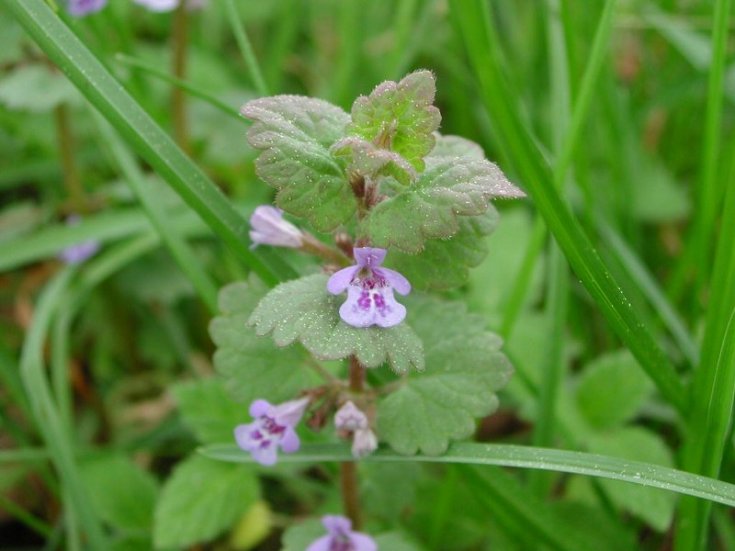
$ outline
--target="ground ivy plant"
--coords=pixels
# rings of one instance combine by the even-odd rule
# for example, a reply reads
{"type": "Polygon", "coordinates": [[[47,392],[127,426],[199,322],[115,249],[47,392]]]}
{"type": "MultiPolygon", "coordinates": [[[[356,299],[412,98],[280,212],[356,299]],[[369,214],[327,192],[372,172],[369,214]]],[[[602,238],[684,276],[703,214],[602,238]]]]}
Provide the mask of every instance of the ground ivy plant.
{"type": "Polygon", "coordinates": [[[442,454],[452,441],[472,436],[476,421],[497,408],[496,393],[513,373],[497,336],[485,329],[485,320],[468,312],[462,303],[436,298],[412,290],[445,289],[463,284],[471,267],[480,263],[487,252],[483,238],[493,230],[499,216],[490,201],[496,198],[518,198],[524,196],[471,140],[439,134],[441,115],[434,103],[436,82],[432,73],[421,69],[396,82],[385,82],[355,101],[350,114],[324,100],[292,95],[265,97],[248,102],[240,112],[253,123],[247,134],[249,144],[260,152],[255,164],[258,176],[276,190],[275,206],[260,206],[251,216],[252,245],[289,247],[313,254],[325,261],[319,269],[269,290],[254,277],[225,287],[219,295],[220,315],[212,322],[211,333],[216,344],[215,365],[236,399],[249,404],[252,421],[235,429],[237,444],[262,464],[275,464],[279,451],[289,453],[299,449],[298,423],[304,418],[314,430],[331,425],[339,437],[351,439],[354,456],[370,454],[381,441],[401,454],[442,454]],[[284,218],[284,212],[303,222],[297,225],[284,218]],[[302,228],[314,228],[318,236],[302,228]]]}

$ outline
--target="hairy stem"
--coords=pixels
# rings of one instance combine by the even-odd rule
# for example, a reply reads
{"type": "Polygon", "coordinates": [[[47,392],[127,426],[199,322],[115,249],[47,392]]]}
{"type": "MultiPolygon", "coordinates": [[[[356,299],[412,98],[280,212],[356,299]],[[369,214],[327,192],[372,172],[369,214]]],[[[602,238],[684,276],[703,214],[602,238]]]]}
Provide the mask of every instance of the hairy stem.
{"type": "MultiPolygon", "coordinates": [[[[185,80],[187,68],[188,24],[188,11],[185,2],[181,2],[176,10],[173,25],[173,41],[172,45],[173,51],[173,76],[179,80],[185,80]]],[[[176,142],[185,152],[189,153],[188,125],[186,111],[186,97],[183,89],[177,86],[173,86],[171,94],[172,111],[174,138],[176,142]]]]}
{"type": "Polygon", "coordinates": [[[320,257],[328,262],[336,264],[339,266],[346,266],[350,264],[350,260],[341,250],[328,246],[310,234],[306,233],[302,241],[301,251],[320,257]]]}
{"type": "MultiPolygon", "coordinates": [[[[359,490],[357,474],[357,465],[353,462],[344,462],[340,464],[340,484],[343,503],[343,508],[346,515],[352,522],[354,529],[359,529],[361,525],[361,509],[359,501],[359,490]]],[[[365,373],[365,369],[354,355],[349,358],[349,387],[352,392],[363,392],[364,388],[365,373]]]]}

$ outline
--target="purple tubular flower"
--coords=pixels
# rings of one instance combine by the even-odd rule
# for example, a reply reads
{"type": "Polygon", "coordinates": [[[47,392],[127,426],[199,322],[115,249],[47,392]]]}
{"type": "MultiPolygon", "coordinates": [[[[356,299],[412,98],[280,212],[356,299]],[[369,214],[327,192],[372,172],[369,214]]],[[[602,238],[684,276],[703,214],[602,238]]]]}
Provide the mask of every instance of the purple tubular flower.
{"type": "Polygon", "coordinates": [[[310,544],[306,551],[377,551],[377,545],[373,539],[367,535],[362,533],[352,531],[351,526],[351,521],[343,516],[328,515],[321,518],[322,522],[328,534],[316,540],[310,544]]]}
{"type": "MultiPolygon", "coordinates": [[[[80,264],[95,254],[100,249],[100,243],[96,240],[90,240],[83,242],[74,244],[64,249],[58,254],[58,258],[67,264],[72,265],[80,264]]],[[[72,226],[79,224],[81,219],[78,215],[71,215],[66,220],[66,226],[72,226]]]]}
{"type": "Polygon", "coordinates": [[[368,416],[351,401],[347,401],[335,414],[335,425],[338,431],[342,431],[348,435],[352,432],[352,446],[351,450],[354,457],[360,458],[370,454],[377,449],[378,444],[376,434],[370,429],[368,416]]]}
{"type": "Polygon", "coordinates": [[[258,245],[265,244],[275,246],[294,248],[299,248],[302,246],[303,234],[298,228],[289,222],[283,219],[283,213],[280,209],[267,205],[261,205],[256,208],[251,216],[250,221],[251,229],[249,234],[252,242],[251,248],[255,248],[258,245]]]}
{"type": "Polygon", "coordinates": [[[76,17],[80,17],[99,11],[106,6],[108,0],[68,0],[68,10],[71,15],[76,17]]]}
{"type": "MultiPolygon", "coordinates": [[[[154,12],[167,12],[176,9],[180,4],[182,0],[134,0],[134,2],[154,12]]],[[[201,8],[205,6],[207,0],[187,0],[187,8],[191,10],[201,8]]]]}
{"type": "Polygon", "coordinates": [[[300,440],[295,431],[295,427],[302,417],[309,402],[308,397],[274,406],[262,399],[256,400],[250,405],[249,413],[255,420],[251,424],[239,425],[234,430],[236,442],[240,448],[251,453],[255,461],[263,465],[274,465],[277,460],[277,449],[279,445],[284,453],[292,453],[298,450],[300,446],[300,440]]]}
{"type": "Polygon", "coordinates": [[[411,285],[405,277],[396,271],[380,267],[387,253],[385,249],[365,247],[354,249],[354,255],[357,265],[342,269],[331,276],[327,284],[327,290],[333,294],[339,294],[347,290],[348,294],[347,299],[339,309],[340,317],[348,324],[355,327],[367,327],[373,325],[384,327],[392,327],[402,322],[406,315],[406,308],[396,301],[393,295],[394,290],[402,295],[407,295],[411,290],[411,285]]]}

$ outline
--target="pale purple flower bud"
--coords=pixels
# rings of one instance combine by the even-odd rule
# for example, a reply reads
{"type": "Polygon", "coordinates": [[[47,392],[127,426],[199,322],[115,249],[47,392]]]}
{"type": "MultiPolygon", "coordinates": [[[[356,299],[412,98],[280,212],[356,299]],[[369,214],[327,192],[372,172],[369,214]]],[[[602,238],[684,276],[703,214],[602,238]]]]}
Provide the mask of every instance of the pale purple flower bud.
{"type": "Polygon", "coordinates": [[[385,249],[365,247],[354,249],[354,256],[357,264],[339,271],[332,275],[327,284],[327,290],[333,294],[339,294],[347,290],[348,296],[339,311],[341,319],[353,327],[367,327],[373,325],[384,327],[392,327],[402,322],[406,315],[406,308],[396,301],[393,294],[394,290],[402,295],[407,295],[411,290],[411,285],[405,277],[396,271],[380,267],[387,253],[385,249]]]}
{"type": "Polygon", "coordinates": [[[360,429],[368,428],[369,425],[367,416],[351,401],[348,401],[335,413],[335,425],[338,430],[353,431],[360,429]]]}
{"type": "Polygon", "coordinates": [[[99,11],[106,6],[108,0],[68,0],[68,10],[71,15],[77,17],[81,17],[99,11]]]}
{"type": "Polygon", "coordinates": [[[303,240],[303,234],[298,228],[289,222],[283,219],[283,213],[280,209],[267,205],[261,205],[255,209],[250,219],[251,230],[250,233],[250,238],[252,242],[251,249],[261,244],[293,248],[301,248],[303,240]]]}
{"type": "Polygon", "coordinates": [[[333,515],[327,515],[322,518],[322,523],[327,531],[327,535],[321,537],[310,544],[306,551],[377,551],[377,545],[371,537],[363,533],[352,531],[351,526],[351,521],[345,517],[333,515]]]}
{"type": "Polygon", "coordinates": [[[369,455],[377,449],[378,443],[375,433],[369,428],[361,428],[354,431],[351,450],[353,457],[360,458],[369,455]]]}
{"type": "MultiPolygon", "coordinates": [[[[175,10],[180,4],[182,0],[134,0],[134,2],[154,12],[165,12],[175,10]]],[[[186,0],[187,8],[191,10],[202,8],[206,5],[207,0],[186,0]]]]}
{"type": "MultiPolygon", "coordinates": [[[[100,243],[96,240],[90,240],[74,244],[64,249],[58,254],[58,258],[67,264],[72,265],[80,264],[95,254],[100,249],[100,243]]],[[[76,215],[71,215],[66,220],[66,226],[72,226],[77,225],[82,219],[76,215]]]]}
{"type": "Polygon", "coordinates": [[[240,448],[251,453],[254,460],[263,465],[272,465],[276,463],[278,447],[285,453],[292,453],[298,450],[300,446],[300,440],[295,430],[309,403],[308,397],[274,406],[265,400],[256,400],[250,405],[249,412],[254,419],[253,423],[237,426],[234,431],[236,442],[240,448]]]}

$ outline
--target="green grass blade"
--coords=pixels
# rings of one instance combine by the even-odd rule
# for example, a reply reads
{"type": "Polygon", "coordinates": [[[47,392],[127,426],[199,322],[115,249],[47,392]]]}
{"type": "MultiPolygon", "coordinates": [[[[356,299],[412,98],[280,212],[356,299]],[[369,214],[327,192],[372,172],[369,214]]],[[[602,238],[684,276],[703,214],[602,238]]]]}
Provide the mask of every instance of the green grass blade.
{"type": "Polygon", "coordinates": [[[195,164],[176,146],[172,140],[145,112],[73,33],[63,24],[44,0],[7,0],[3,3],[39,46],[61,69],[86,98],[108,121],[133,149],[151,165],[232,250],[242,260],[266,282],[271,285],[296,274],[280,257],[263,249],[255,252],[249,250],[248,226],[221,192],[195,164]]]}
{"type": "MultiPolygon", "coordinates": [[[[733,162],[724,209],[714,268],[701,355],[701,363],[695,371],[691,395],[691,411],[685,443],[682,466],[690,471],[717,478],[729,440],[735,396],[735,324],[732,319],[735,308],[735,249],[735,225],[728,221],[735,220],[735,164],[733,162]]],[[[676,542],[677,550],[684,551],[705,548],[709,514],[709,508],[689,500],[683,500],[676,542]]]]}
{"type": "Polygon", "coordinates": [[[708,278],[712,247],[716,234],[716,216],[720,207],[725,187],[720,176],[720,136],[721,132],[728,37],[732,0],[716,0],[714,7],[712,38],[712,59],[709,69],[708,96],[706,109],[700,180],[700,187],[689,247],[694,249],[693,259],[697,276],[698,289],[702,289],[708,278]]]}
{"type": "Polygon", "coordinates": [[[545,160],[518,115],[518,109],[504,79],[494,30],[490,21],[490,13],[486,4],[480,0],[463,1],[450,0],[451,10],[480,84],[483,99],[497,131],[523,183],[571,266],[594,300],[612,328],[631,351],[655,383],[666,400],[683,413],[686,406],[684,387],[669,360],[612,276],[574,215],[556,191],[553,177],[545,160]]]}
{"type": "Polygon", "coordinates": [[[156,77],[168,83],[178,87],[186,91],[192,96],[203,100],[221,112],[245,124],[246,122],[239,114],[237,109],[230,105],[225,103],[214,96],[185,80],[179,79],[160,69],[156,66],[131,56],[123,54],[116,54],[115,59],[120,63],[156,77]]]}
{"type": "MultiPolygon", "coordinates": [[[[539,469],[622,481],[662,489],[735,507],[735,485],[714,479],[652,464],[581,452],[513,445],[469,443],[455,443],[442,456],[428,456],[424,455],[404,456],[386,449],[381,450],[360,460],[370,462],[405,462],[458,463],[478,465],[490,465],[529,469],[539,469]]],[[[299,453],[279,455],[279,463],[300,463],[353,461],[349,447],[341,444],[303,445],[299,453]]],[[[234,444],[215,444],[199,448],[200,453],[217,460],[245,463],[253,463],[252,457],[234,444]]]]}
{"type": "Polygon", "coordinates": [[[489,516],[502,525],[512,538],[522,544],[523,548],[534,549],[541,546],[559,551],[587,551],[595,548],[596,542],[590,541],[565,526],[565,520],[555,513],[548,502],[529,492],[511,475],[499,467],[487,466],[481,468],[472,466],[463,465],[459,468],[464,478],[474,490],[473,494],[486,508],[489,516]]]}
{"type": "Polygon", "coordinates": [[[107,145],[116,164],[148,215],[152,225],[158,233],[174,259],[193,286],[211,313],[217,313],[217,286],[201,266],[200,262],[185,240],[180,235],[174,231],[168,223],[168,214],[160,206],[154,190],[149,187],[142,172],[135,159],[109,126],[103,120],[98,120],[98,128],[103,140],[107,145]]]}
{"type": "Polygon", "coordinates": [[[605,222],[598,218],[597,227],[599,234],[641,292],[653,307],[671,335],[682,353],[692,367],[699,363],[699,348],[688,330],[684,321],[672,305],[658,283],[641,260],[617,232],[605,222]]]}
{"type": "Polygon", "coordinates": [[[243,25],[235,5],[234,0],[225,0],[224,3],[226,16],[229,21],[238,46],[245,61],[251,80],[257,91],[261,96],[268,96],[269,92],[260,67],[245,29],[243,25]]]}
{"type": "Polygon", "coordinates": [[[23,345],[20,366],[21,377],[31,406],[38,429],[43,436],[53,462],[59,472],[64,490],[69,497],[68,506],[73,507],[77,515],[91,546],[96,549],[106,549],[106,540],[102,527],[79,475],[75,461],[72,439],[53,399],[46,376],[43,356],[46,339],[53,314],[67,289],[75,270],[65,269],[53,278],[41,294],[35,310],[32,324],[23,345]]]}

